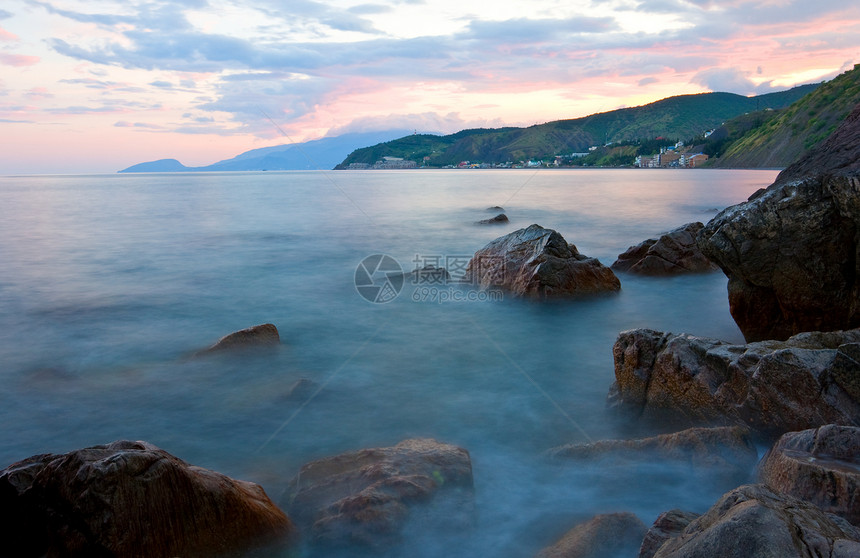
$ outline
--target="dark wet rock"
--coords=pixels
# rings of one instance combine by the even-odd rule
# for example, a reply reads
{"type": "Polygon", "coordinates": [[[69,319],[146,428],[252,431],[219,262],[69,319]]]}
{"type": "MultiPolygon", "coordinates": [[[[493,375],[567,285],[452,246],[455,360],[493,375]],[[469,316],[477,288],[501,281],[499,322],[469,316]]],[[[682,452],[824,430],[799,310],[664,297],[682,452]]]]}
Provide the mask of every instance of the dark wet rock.
{"type": "Polygon", "coordinates": [[[759,468],[760,481],[773,489],[813,503],[825,511],[841,516],[856,525],[860,524],[860,427],[828,425],[823,427],[784,434],[764,457],[759,468]]]}
{"type": "Polygon", "coordinates": [[[764,437],[775,437],[786,432],[833,424],[851,425],[860,422],[860,361],[856,359],[860,351],[860,329],[841,332],[815,332],[800,334],[785,341],[765,341],[740,345],[685,334],[675,335],[644,329],[621,332],[613,348],[616,380],[610,391],[609,405],[640,419],[661,421],[671,420],[681,425],[737,424],[746,426],[764,437]]]}
{"type": "Polygon", "coordinates": [[[268,348],[280,346],[280,340],[279,333],[275,325],[268,323],[255,326],[234,332],[223,337],[213,345],[198,352],[195,356],[200,356],[225,351],[232,351],[256,348],[268,348]]]}
{"type": "Polygon", "coordinates": [[[683,511],[678,509],[674,509],[663,513],[656,519],[654,523],[648,530],[645,535],[640,548],[638,558],[653,558],[654,555],[665,542],[680,535],[690,522],[699,517],[699,514],[683,511]]]}
{"type": "Polygon", "coordinates": [[[704,256],[696,243],[696,235],[704,227],[701,222],[693,222],[682,226],[666,233],[657,238],[648,239],[619,255],[617,260],[611,265],[611,270],[644,275],[657,276],[716,271],[720,269],[704,256]]]}
{"type": "Polygon", "coordinates": [[[744,485],[726,494],[706,513],[690,522],[680,535],[669,539],[654,553],[654,558],[810,558],[816,556],[839,558],[857,557],[860,550],[860,530],[837,516],[827,514],[812,504],[774,491],[763,485],[744,485]]]}
{"type": "Polygon", "coordinates": [[[537,554],[537,558],[600,558],[616,556],[635,556],[645,535],[647,528],[633,513],[610,513],[596,516],[587,522],[578,525],[569,531],[557,542],[552,546],[544,549],[537,554]]]}
{"type": "Polygon", "coordinates": [[[501,213],[492,218],[478,221],[477,224],[504,224],[509,222],[508,217],[503,213],[501,213]]]}
{"type": "Polygon", "coordinates": [[[553,458],[578,461],[582,460],[609,459],[616,465],[622,460],[649,462],[656,460],[670,460],[683,463],[698,471],[707,470],[726,478],[735,479],[736,484],[747,480],[757,461],[758,454],[747,429],[740,427],[718,427],[714,428],[692,428],[679,432],[632,440],[604,440],[586,444],[567,445],[552,449],[547,453],[553,458]]]}
{"type": "Polygon", "coordinates": [[[471,462],[468,452],[464,449],[430,439],[409,439],[392,447],[360,450],[314,461],[303,466],[286,491],[284,505],[296,521],[305,528],[312,544],[323,546],[352,546],[382,548],[395,542],[413,507],[433,504],[437,500],[456,500],[462,516],[461,524],[468,523],[473,502],[473,484],[471,462]]]}
{"type": "Polygon", "coordinates": [[[486,208],[487,211],[498,211],[503,212],[504,210],[504,208],[500,206],[494,206],[486,208]]]}
{"type": "Polygon", "coordinates": [[[468,264],[467,275],[483,289],[495,287],[500,288],[514,295],[539,298],[594,294],[620,291],[620,282],[613,272],[595,259],[580,254],[574,245],[568,244],[558,232],[535,224],[496,239],[477,252],[468,264]]]}
{"type": "Polygon", "coordinates": [[[849,329],[860,326],[860,177],[860,109],[858,107],[835,132],[816,149],[781,173],[774,184],[752,196],[748,201],[723,210],[704,227],[696,238],[702,252],[721,267],[729,279],[728,290],[731,313],[747,340],[784,339],[799,332],[849,329]]]}
{"type": "Polygon", "coordinates": [[[285,545],[296,535],[292,523],[271,501],[260,486],[191,465],[146,442],[119,441],[59,455],[38,455],[12,465],[0,472],[0,530],[4,555],[88,557],[95,556],[172,556],[203,557],[236,555],[262,545],[285,545]]]}

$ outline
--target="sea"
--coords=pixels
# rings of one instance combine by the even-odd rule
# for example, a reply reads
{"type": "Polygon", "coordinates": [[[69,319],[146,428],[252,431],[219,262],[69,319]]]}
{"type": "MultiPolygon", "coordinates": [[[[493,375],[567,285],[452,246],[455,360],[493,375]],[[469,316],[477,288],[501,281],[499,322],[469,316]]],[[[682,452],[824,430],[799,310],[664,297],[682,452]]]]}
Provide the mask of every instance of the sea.
{"type": "Polygon", "coordinates": [[[414,521],[405,525],[402,543],[373,556],[532,556],[578,522],[600,513],[631,511],[649,526],[660,513],[673,507],[703,513],[731,486],[657,461],[595,466],[551,464],[545,452],[561,445],[635,436],[638,428],[606,407],[607,394],[614,379],[612,348],[619,332],[642,327],[741,342],[743,337],[729,314],[725,276],[720,272],[659,279],[620,273],[619,293],[571,300],[529,300],[475,287],[463,272],[469,257],[495,238],[535,223],[559,232],[582,253],[609,265],[628,247],[689,222],[710,220],[720,209],[743,201],[776,178],[773,170],[520,169],[514,170],[418,170],[0,176],[0,468],[39,453],[60,453],[121,439],[149,441],[190,463],[261,484],[274,501],[282,504],[287,484],[305,462],[351,450],[392,445],[409,438],[428,437],[468,449],[472,460],[475,494],[474,522],[456,531],[414,521]],[[282,343],[276,350],[194,356],[228,333],[265,322],[277,325],[282,343]],[[449,268],[452,277],[408,272],[431,265],[449,268]],[[503,211],[510,222],[492,225],[476,224],[503,211]]]}

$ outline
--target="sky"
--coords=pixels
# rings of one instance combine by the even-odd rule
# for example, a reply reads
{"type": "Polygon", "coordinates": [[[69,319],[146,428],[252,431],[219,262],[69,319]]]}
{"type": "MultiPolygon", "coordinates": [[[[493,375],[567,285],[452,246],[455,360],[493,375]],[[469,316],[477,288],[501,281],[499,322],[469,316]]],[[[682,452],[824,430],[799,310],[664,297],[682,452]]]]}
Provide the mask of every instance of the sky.
{"type": "Polygon", "coordinates": [[[545,0],[487,2],[483,0],[2,0],[0,14],[0,175],[111,172],[145,161],[174,157],[189,166],[207,165],[251,149],[361,131],[408,129],[429,133],[450,133],[473,127],[524,126],[644,104],[675,95],[719,90],[751,96],[833,78],[860,62],[860,2],[845,0],[545,0]]]}

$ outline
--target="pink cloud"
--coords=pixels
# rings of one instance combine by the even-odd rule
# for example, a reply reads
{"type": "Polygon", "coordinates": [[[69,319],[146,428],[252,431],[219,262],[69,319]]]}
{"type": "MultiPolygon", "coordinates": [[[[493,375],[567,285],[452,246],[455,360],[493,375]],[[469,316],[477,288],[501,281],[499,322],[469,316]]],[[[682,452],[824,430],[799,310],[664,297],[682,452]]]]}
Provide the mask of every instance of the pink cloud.
{"type": "Polygon", "coordinates": [[[34,100],[39,100],[52,98],[55,96],[49,92],[47,88],[41,87],[36,87],[29,90],[25,95],[28,98],[34,100]]]}
{"type": "Polygon", "coordinates": [[[0,41],[15,41],[20,40],[18,36],[0,27],[0,41]]]}
{"type": "Polygon", "coordinates": [[[17,67],[31,66],[37,64],[40,60],[40,58],[36,56],[21,55],[13,54],[0,53],[0,64],[17,67]]]}

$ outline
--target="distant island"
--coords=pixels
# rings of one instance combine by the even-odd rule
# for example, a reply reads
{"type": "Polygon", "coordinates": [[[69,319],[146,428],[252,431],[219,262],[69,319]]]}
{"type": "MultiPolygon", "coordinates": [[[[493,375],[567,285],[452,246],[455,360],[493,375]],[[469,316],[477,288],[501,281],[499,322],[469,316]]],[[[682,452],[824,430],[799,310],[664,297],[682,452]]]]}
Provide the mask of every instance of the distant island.
{"type": "Polygon", "coordinates": [[[120,171],[121,173],[190,172],[247,171],[316,170],[330,170],[343,160],[349,153],[361,147],[395,139],[411,133],[409,130],[396,129],[383,131],[360,133],[351,133],[300,143],[282,145],[250,150],[230,159],[220,161],[210,165],[198,167],[187,167],[176,159],[168,158],[134,165],[120,171]]]}

